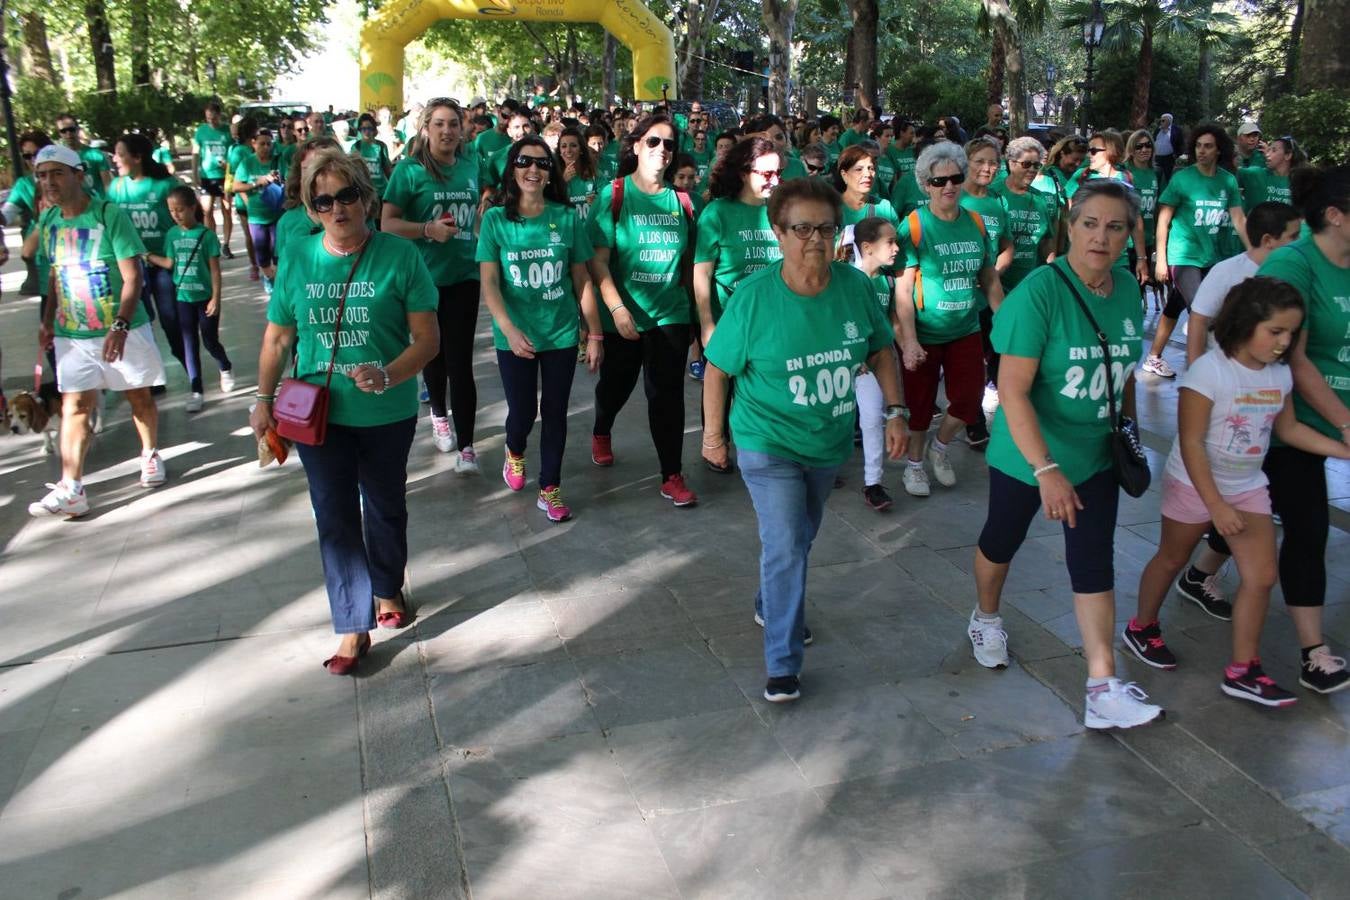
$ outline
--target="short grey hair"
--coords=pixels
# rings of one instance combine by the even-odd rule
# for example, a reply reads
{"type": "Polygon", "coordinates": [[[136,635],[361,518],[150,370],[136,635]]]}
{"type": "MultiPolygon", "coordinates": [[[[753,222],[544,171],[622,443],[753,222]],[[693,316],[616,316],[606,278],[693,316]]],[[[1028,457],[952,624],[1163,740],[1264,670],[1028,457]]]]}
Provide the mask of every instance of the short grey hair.
{"type": "Polygon", "coordinates": [[[1141,207],[1138,192],[1127,183],[1107,178],[1099,178],[1082,181],[1074,195],[1068,213],[1068,220],[1071,225],[1075,224],[1082,215],[1087,202],[1098,197],[1104,197],[1118,200],[1126,205],[1126,223],[1129,231],[1133,232],[1141,213],[1141,207]]]}
{"type": "Polygon", "coordinates": [[[1024,136],[1011,140],[1006,149],[1005,156],[1009,161],[1018,161],[1024,154],[1035,151],[1040,162],[1044,161],[1046,151],[1044,145],[1034,137],[1024,136]]]}
{"type": "Polygon", "coordinates": [[[940,141],[929,146],[919,155],[914,168],[914,177],[920,186],[926,186],[934,168],[940,163],[949,162],[958,166],[960,172],[964,177],[968,172],[968,162],[966,154],[960,146],[950,141],[940,141]]]}

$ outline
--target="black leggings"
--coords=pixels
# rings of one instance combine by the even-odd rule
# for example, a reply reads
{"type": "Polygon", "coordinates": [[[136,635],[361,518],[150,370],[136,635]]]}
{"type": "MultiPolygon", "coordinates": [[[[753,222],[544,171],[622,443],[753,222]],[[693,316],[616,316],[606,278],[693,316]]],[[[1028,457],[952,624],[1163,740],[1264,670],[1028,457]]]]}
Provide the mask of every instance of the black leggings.
{"type": "Polygon", "coordinates": [[[203,377],[201,361],[202,346],[214,358],[222,372],[232,371],[232,364],[219,338],[220,315],[210,316],[205,315],[207,302],[193,303],[177,301],[177,319],[181,334],[191,391],[197,393],[203,392],[203,377]]]}
{"type": "Polygon", "coordinates": [[[439,301],[437,316],[440,332],[440,352],[423,368],[433,416],[443,417],[447,415],[447,378],[449,386],[449,407],[458,444],[461,448],[472,446],[477,406],[476,385],[473,376],[473,350],[479,310],[480,284],[476,279],[438,287],[439,301]]]}
{"type": "Polygon", "coordinates": [[[577,354],[573,347],[554,350],[536,351],[533,359],[520,358],[508,350],[496,350],[498,364],[507,404],[506,431],[506,446],[513,454],[524,455],[537,413],[541,415],[540,466],[538,484],[541,489],[559,486],[561,482],[561,468],[567,433],[567,414],[572,383],[577,366],[577,354]]]}
{"type": "Polygon", "coordinates": [[[592,433],[597,436],[609,436],[616,418],[629,398],[641,371],[648,404],[649,427],[657,453],[663,479],[680,473],[684,425],[684,372],[689,343],[690,325],[673,324],[653,328],[640,333],[639,340],[629,341],[617,334],[606,332],[604,336],[604,356],[595,393],[596,415],[592,433]]]}
{"type": "Polygon", "coordinates": [[[1168,292],[1167,301],[1162,314],[1171,319],[1178,319],[1183,311],[1189,310],[1199,286],[1210,270],[1210,266],[1201,267],[1182,265],[1170,267],[1171,287],[1168,292]]]}
{"type": "Polygon", "coordinates": [[[1325,559],[1329,530],[1328,493],[1325,471],[1325,458],[1288,446],[1270,447],[1262,468],[1268,477],[1273,511],[1281,516],[1283,531],[1279,554],[1279,572],[1282,591],[1287,606],[1319,607],[1324,605],[1327,581],[1325,559]]]}
{"type": "MultiPolygon", "coordinates": [[[[1107,469],[1074,486],[1084,508],[1078,511],[1074,529],[1064,523],[1066,560],[1073,592],[1081,594],[1103,593],[1114,589],[1113,542],[1119,499],[1119,487],[1111,470],[1107,469]]],[[[988,515],[977,546],[989,561],[1000,565],[1010,563],[1025,539],[1027,531],[1041,504],[1039,488],[1016,479],[994,468],[990,468],[988,515]]]]}

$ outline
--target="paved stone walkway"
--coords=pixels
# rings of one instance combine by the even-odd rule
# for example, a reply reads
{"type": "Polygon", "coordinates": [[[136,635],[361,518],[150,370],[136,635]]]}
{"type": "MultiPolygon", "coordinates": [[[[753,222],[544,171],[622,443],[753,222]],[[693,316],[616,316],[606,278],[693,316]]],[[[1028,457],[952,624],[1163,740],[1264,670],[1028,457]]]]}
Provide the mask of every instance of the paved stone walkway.
{"type": "MultiPolygon", "coordinates": [[[[809,620],[814,631],[800,703],[777,708],[762,701],[761,635],[751,619],[758,548],[752,512],[739,479],[704,472],[698,461],[697,388],[690,382],[685,459],[701,505],[680,511],[661,500],[640,397],[620,417],[614,469],[598,470],[587,459],[593,377],[577,376],[563,488],[577,518],[556,526],[499,481],[504,408],[484,320],[478,355],[480,477],[459,477],[422,430],[410,460],[411,579],[418,622],[397,636],[382,633],[356,679],[331,678],[318,665],[334,649],[303,475],[297,463],[260,472],[246,424],[265,303],[240,262],[226,263],[224,330],[241,388],[186,416],[184,373],[173,363],[160,434],[171,482],[152,494],[136,486],[135,438],[121,402],[89,455],[92,514],[79,522],[30,521],[24,509],[60,471],[33,438],[0,436],[0,896],[18,898],[478,898],[1345,897],[1350,873],[1350,692],[1272,713],[1226,699],[1217,690],[1229,629],[1170,598],[1163,620],[1183,667],[1160,674],[1121,657],[1121,669],[1170,709],[1166,723],[1115,737],[1082,731],[1082,665],[1058,536],[1040,521],[1012,569],[1005,612],[1015,663],[1000,673],[975,666],[963,628],[973,602],[970,558],[984,514],[986,478],[979,454],[955,450],[959,485],[920,502],[903,496],[894,467],[895,510],[880,516],[862,506],[860,460],[832,499],[810,571],[809,620]]],[[[1139,573],[1158,537],[1158,492],[1123,503],[1117,535],[1119,620],[1131,615],[1139,573]]],[[[21,274],[13,263],[4,271],[0,329],[5,391],[22,390],[31,366],[36,302],[13,295],[21,274]]],[[[1350,648],[1350,468],[1335,466],[1329,635],[1350,648]]],[[[1292,686],[1298,649],[1284,605],[1275,603],[1263,647],[1268,671],[1292,686]]],[[[1164,451],[1173,429],[1174,386],[1140,385],[1149,446],[1164,451]]]]}

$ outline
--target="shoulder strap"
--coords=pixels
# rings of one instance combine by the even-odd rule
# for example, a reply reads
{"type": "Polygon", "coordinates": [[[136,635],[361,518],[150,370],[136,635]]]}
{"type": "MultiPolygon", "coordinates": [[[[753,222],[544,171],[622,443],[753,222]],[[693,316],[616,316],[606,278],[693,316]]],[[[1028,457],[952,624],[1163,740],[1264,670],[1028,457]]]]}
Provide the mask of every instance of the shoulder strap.
{"type": "Polygon", "coordinates": [[[347,296],[356,270],[360,263],[366,250],[374,236],[372,232],[358,253],[350,268],[340,295],[340,299],[334,331],[333,345],[327,370],[325,385],[326,390],[331,384],[331,380],[340,342],[339,338],[342,327],[347,296]]]}
{"type": "Polygon", "coordinates": [[[191,269],[198,251],[208,230],[203,224],[202,229],[202,233],[197,240],[183,268],[183,274],[176,278],[173,283],[176,288],[180,286],[183,278],[190,269],[191,269]]]}
{"type": "Polygon", "coordinates": [[[1098,325],[1080,291],[1059,265],[1052,263],[1049,267],[1067,286],[1096,334],[1104,355],[1104,365],[1106,376],[1106,384],[1111,426],[1114,430],[1119,420],[1116,409],[1115,393],[1111,375],[1112,363],[1109,345],[1106,334],[1098,325]]]}
{"type": "Polygon", "coordinates": [[[866,205],[867,215],[868,218],[875,216],[876,205],[870,202],[866,205]]]}
{"type": "Polygon", "coordinates": [[[624,178],[618,177],[613,180],[611,184],[612,191],[610,207],[611,211],[612,222],[617,226],[619,219],[623,202],[625,185],[624,184],[624,178]]]}

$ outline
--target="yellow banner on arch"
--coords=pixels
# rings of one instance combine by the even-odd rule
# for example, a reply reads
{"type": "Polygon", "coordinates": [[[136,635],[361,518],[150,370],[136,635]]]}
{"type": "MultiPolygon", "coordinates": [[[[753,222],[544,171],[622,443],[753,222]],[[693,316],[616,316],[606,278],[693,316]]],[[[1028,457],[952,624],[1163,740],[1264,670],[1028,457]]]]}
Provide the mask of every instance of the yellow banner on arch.
{"type": "Polygon", "coordinates": [[[364,111],[383,105],[395,110],[403,108],[404,48],[440,19],[464,19],[599,23],[632,51],[634,76],[633,96],[637,99],[661,99],[663,85],[669,85],[669,97],[676,97],[676,73],[673,35],[667,27],[639,0],[392,0],[381,7],[362,28],[360,55],[360,101],[364,111]]]}

